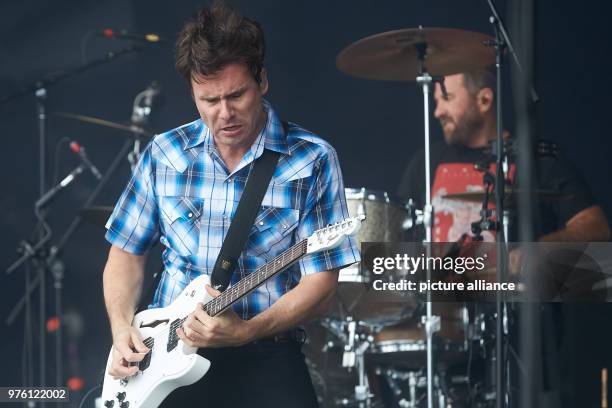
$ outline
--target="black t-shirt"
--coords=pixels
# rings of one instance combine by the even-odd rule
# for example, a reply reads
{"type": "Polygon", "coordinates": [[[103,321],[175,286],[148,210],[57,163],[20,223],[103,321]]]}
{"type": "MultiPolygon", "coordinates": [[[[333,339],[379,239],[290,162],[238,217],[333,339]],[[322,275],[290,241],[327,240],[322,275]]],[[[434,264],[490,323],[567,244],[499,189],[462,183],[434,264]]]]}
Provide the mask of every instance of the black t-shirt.
{"type": "MultiPolygon", "coordinates": [[[[461,233],[470,233],[469,223],[480,219],[479,213],[482,203],[444,199],[443,195],[462,192],[483,190],[482,173],[475,171],[473,164],[478,163],[493,162],[491,156],[486,153],[486,149],[472,149],[461,146],[449,146],[443,142],[433,143],[430,151],[431,161],[432,202],[435,211],[434,226],[434,241],[455,241],[461,233]]],[[[555,155],[546,155],[536,158],[536,171],[537,175],[535,188],[569,194],[572,198],[561,200],[539,200],[536,215],[537,225],[534,225],[537,237],[563,228],[570,219],[580,211],[594,205],[594,200],[584,180],[563,154],[557,152],[555,155]]],[[[418,208],[422,208],[425,200],[424,151],[420,150],[411,160],[403,174],[397,193],[404,200],[412,199],[418,208]]],[[[516,228],[511,228],[510,239],[517,240],[516,228]]],[[[511,166],[510,175],[520,165],[519,161],[511,166]]],[[[424,235],[421,228],[413,238],[419,239],[424,235]]]]}

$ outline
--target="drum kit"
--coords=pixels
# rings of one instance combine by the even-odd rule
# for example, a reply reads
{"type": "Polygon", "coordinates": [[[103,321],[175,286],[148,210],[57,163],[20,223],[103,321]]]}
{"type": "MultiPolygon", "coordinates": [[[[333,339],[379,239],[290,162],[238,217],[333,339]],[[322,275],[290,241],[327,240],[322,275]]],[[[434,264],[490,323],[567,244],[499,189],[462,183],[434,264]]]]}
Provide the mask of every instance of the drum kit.
{"type": "MultiPolygon", "coordinates": [[[[347,406],[370,407],[386,406],[408,408],[494,407],[499,401],[499,389],[496,384],[496,329],[498,310],[494,305],[433,302],[408,291],[372,291],[372,275],[367,269],[354,265],[340,271],[336,305],[331,313],[309,328],[310,338],[304,351],[323,407],[347,406]]],[[[353,43],[339,53],[336,63],[339,70],[358,78],[393,81],[416,81],[423,91],[425,131],[425,207],[417,210],[412,202],[404,203],[386,193],[365,188],[346,188],[347,207],[351,216],[366,215],[367,220],[357,237],[357,242],[406,242],[406,231],[420,224],[425,228],[425,242],[432,242],[433,209],[431,204],[429,150],[429,95],[436,82],[445,96],[444,76],[484,68],[495,63],[498,40],[483,34],[454,29],[420,27],[376,34],[353,43]]],[[[489,199],[488,188],[481,192],[473,192],[446,197],[450,199],[482,202],[489,199]]],[[[547,201],[566,198],[556,192],[536,191],[536,196],[547,201]]],[[[521,194],[519,190],[506,191],[505,199],[511,199],[521,194]]],[[[392,282],[403,277],[387,276],[392,282]]]]}
{"type": "MultiPolygon", "coordinates": [[[[425,303],[423,298],[411,291],[378,291],[372,289],[373,276],[368,269],[353,265],[340,271],[336,304],[327,316],[307,327],[309,335],[305,350],[314,384],[322,407],[350,406],[367,407],[423,407],[426,402],[426,382],[427,342],[423,319],[425,303]]],[[[485,358],[492,349],[490,331],[492,314],[462,302],[434,302],[433,313],[440,318],[440,327],[433,340],[433,352],[437,357],[433,381],[435,407],[443,408],[475,406],[482,407],[490,406],[495,397],[485,372],[491,368],[483,368],[485,358]],[[478,401],[473,394],[475,387],[489,389],[489,393],[478,392],[478,401]]],[[[366,215],[367,221],[356,237],[357,244],[364,242],[400,242],[406,239],[405,221],[410,214],[400,200],[380,191],[350,188],[345,190],[350,215],[366,215]]],[[[398,281],[406,276],[386,275],[388,281],[398,281]]]]}

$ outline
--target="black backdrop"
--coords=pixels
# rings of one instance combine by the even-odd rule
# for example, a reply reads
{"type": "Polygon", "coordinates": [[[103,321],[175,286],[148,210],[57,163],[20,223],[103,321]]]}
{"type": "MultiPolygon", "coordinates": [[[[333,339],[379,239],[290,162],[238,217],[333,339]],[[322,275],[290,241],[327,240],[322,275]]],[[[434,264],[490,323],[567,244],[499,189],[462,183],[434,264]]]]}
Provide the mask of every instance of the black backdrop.
{"type": "MultiPolygon", "coordinates": [[[[297,122],[327,138],[338,150],[347,186],[394,191],[406,160],[422,146],[422,96],[414,83],[380,82],[360,80],[344,75],[335,68],[335,57],[343,47],[368,35],[399,28],[423,26],[462,28],[491,34],[488,9],[485,0],[383,1],[235,1],[231,2],[246,15],[259,21],[264,29],[268,46],[266,65],[269,71],[270,87],[268,98],[284,118],[297,122]]],[[[186,88],[174,72],[172,42],[183,23],[201,4],[192,0],[173,2],[136,0],[99,2],[38,0],[0,3],[0,98],[46,74],[66,69],[125,46],[123,42],[105,39],[91,34],[107,27],[142,32],[156,32],[170,39],[169,43],[115,60],[49,88],[48,111],[70,111],[122,122],[130,118],[133,97],[153,80],[161,82],[166,102],[153,119],[153,128],[159,132],[194,119],[196,113],[186,88]]],[[[607,71],[610,33],[597,1],[537,2],[536,75],[541,102],[538,108],[539,137],[558,142],[585,177],[608,216],[612,213],[610,186],[612,143],[608,142],[607,102],[611,79],[607,71]]],[[[103,365],[110,338],[105,319],[101,289],[101,274],[108,247],[99,226],[83,224],[68,242],[63,257],[67,268],[64,297],[65,309],[77,318],[71,327],[73,357],[66,365],[67,374],[81,374],[88,386],[95,380],[95,370],[103,365]]],[[[38,193],[38,144],[34,97],[27,95],[0,106],[0,135],[4,152],[0,165],[3,192],[0,196],[0,265],[4,270],[15,257],[14,249],[21,239],[29,238],[34,225],[33,205],[38,193]]],[[[48,123],[48,184],[53,179],[55,146],[62,137],[79,140],[87,149],[92,160],[105,171],[128,134],[50,116],[48,123]]],[[[57,241],[97,183],[86,173],[51,207],[49,218],[57,241]]],[[[14,369],[0,371],[0,385],[19,385],[23,326],[20,320],[13,326],[1,329],[0,351],[14,369]]],[[[23,290],[23,269],[8,277],[0,275],[0,316],[2,323],[23,290]]],[[[597,370],[604,360],[581,357],[575,359],[585,374],[577,376],[573,384],[585,383],[581,389],[596,398],[597,370]]],[[[112,205],[130,175],[126,160],[95,203],[101,205],[112,205]]],[[[601,307],[588,318],[579,320],[586,326],[577,330],[608,338],[609,330],[601,325],[604,311],[601,307]]],[[[64,146],[59,152],[59,175],[67,173],[77,162],[64,146]]],[[[506,86],[506,123],[512,128],[510,87],[506,86]]],[[[601,341],[590,353],[604,353],[606,341],[601,341]]],[[[432,121],[433,139],[441,138],[440,128],[432,121]]],[[[587,349],[582,343],[574,342],[575,352],[587,349]]],[[[506,11],[506,3],[498,0],[498,9],[506,11]]],[[[154,270],[158,261],[152,259],[150,269],[154,270]]]]}

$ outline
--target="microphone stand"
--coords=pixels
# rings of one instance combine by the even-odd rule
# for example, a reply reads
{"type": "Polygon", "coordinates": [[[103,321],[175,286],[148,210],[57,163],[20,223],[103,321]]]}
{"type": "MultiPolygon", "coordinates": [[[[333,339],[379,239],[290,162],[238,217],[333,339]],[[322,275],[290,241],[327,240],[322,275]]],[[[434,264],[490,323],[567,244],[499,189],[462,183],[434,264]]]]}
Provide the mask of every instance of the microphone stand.
{"type": "MultiPolygon", "coordinates": [[[[46,223],[43,214],[43,209],[47,206],[85,170],[82,163],[72,171],[58,184],[42,196],[35,204],[35,213],[43,229],[39,242],[32,247],[27,241],[22,241],[21,246],[24,254],[5,271],[7,275],[12,273],[29,260],[35,258],[40,270],[37,280],[31,282],[27,276],[26,292],[24,296],[10,314],[7,320],[7,326],[12,324],[23,303],[29,304],[30,295],[36,285],[40,285],[40,291],[44,293],[43,286],[47,269],[51,272],[54,278],[55,298],[55,317],[60,321],[55,333],[56,384],[60,386],[62,382],[63,363],[62,356],[62,281],[65,269],[64,263],[59,259],[57,250],[53,246],[46,252],[46,245],[52,237],[52,231],[46,223]]],[[[40,314],[41,324],[41,335],[45,336],[45,318],[47,314],[40,314]]],[[[31,322],[30,308],[26,306],[26,321],[31,322]]],[[[46,304],[41,309],[41,313],[44,309],[46,313],[46,304]]],[[[46,360],[41,369],[46,369],[46,360]]],[[[42,352],[45,348],[41,350],[41,356],[47,357],[42,352]]],[[[43,372],[40,379],[44,380],[43,372]]]]}
{"type": "MultiPolygon", "coordinates": [[[[496,39],[490,44],[495,48],[497,85],[496,110],[497,121],[495,154],[496,158],[495,192],[496,217],[498,226],[496,235],[497,257],[497,282],[505,282],[507,278],[507,266],[508,236],[506,228],[507,218],[504,210],[505,174],[508,168],[508,159],[503,150],[502,77],[503,54],[508,49],[520,73],[524,77],[522,66],[499,14],[492,0],[487,0],[492,15],[489,20],[493,27],[496,39]]],[[[496,367],[495,374],[496,408],[502,408],[508,405],[510,388],[505,389],[503,379],[504,369],[508,364],[506,351],[508,347],[507,304],[501,293],[497,291],[496,298],[496,342],[495,351],[496,367]]],[[[531,99],[536,103],[539,98],[532,85],[530,84],[531,99]]]]}
{"type": "MultiPolygon", "coordinates": [[[[36,99],[39,141],[39,197],[44,198],[46,191],[46,108],[47,89],[65,79],[87,71],[97,66],[111,62],[116,58],[133,52],[140,51],[143,47],[135,46],[130,46],[115,52],[109,52],[102,58],[97,59],[72,69],[66,70],[57,74],[51,74],[37,80],[33,83],[15,92],[0,98],[0,105],[7,103],[22,96],[33,93],[36,99]]],[[[38,268],[39,304],[40,317],[39,322],[39,360],[40,386],[46,386],[46,328],[45,321],[47,313],[46,306],[46,268],[44,263],[40,263],[38,268]]],[[[41,251],[51,237],[41,230],[36,251],[41,251]]],[[[39,225],[50,234],[44,212],[38,212],[39,225]]],[[[28,248],[21,244],[19,249],[26,251],[27,259],[31,259],[34,254],[27,254],[28,248]]],[[[30,293],[32,289],[28,283],[24,297],[28,297],[28,306],[30,293]]],[[[58,374],[58,381],[57,386],[61,385],[61,374],[58,374]]],[[[11,272],[18,267],[10,266],[11,272]]],[[[26,378],[33,378],[30,372],[26,378]]],[[[20,261],[17,265],[22,265],[24,261],[20,261]]],[[[39,406],[45,406],[44,401],[39,406]]],[[[32,386],[35,384],[26,384],[32,386]]]]}

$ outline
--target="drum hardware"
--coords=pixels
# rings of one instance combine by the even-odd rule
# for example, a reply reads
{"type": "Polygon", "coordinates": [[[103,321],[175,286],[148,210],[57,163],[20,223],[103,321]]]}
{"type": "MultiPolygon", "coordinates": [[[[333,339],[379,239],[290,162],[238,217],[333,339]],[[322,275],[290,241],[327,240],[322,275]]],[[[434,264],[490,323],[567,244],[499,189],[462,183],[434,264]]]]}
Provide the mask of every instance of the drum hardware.
{"type": "MultiPolygon", "coordinates": [[[[424,117],[425,129],[424,133],[425,153],[425,205],[423,211],[423,224],[425,228],[426,252],[427,257],[431,257],[431,250],[433,219],[434,210],[431,200],[430,136],[429,121],[429,98],[430,88],[433,83],[433,79],[427,71],[425,64],[428,44],[425,42],[415,44],[418,54],[418,60],[419,74],[416,79],[418,84],[422,86],[423,95],[424,117]]],[[[439,329],[439,320],[435,319],[432,313],[431,291],[427,292],[426,314],[423,321],[425,328],[427,351],[427,404],[428,408],[433,408],[433,337],[433,333],[439,329]]],[[[431,268],[427,267],[426,272],[426,277],[427,281],[431,280],[431,268]]]]}
{"type": "MultiPolygon", "coordinates": [[[[35,95],[37,124],[39,139],[39,198],[43,197],[47,191],[46,184],[46,131],[47,109],[46,103],[49,89],[62,81],[87,71],[97,66],[111,62],[118,57],[138,51],[141,47],[131,46],[114,52],[109,52],[103,57],[77,67],[46,75],[34,81],[29,85],[11,94],[0,98],[0,104],[6,103],[29,94],[35,95]]],[[[32,267],[37,270],[37,277],[30,279],[28,271],[26,275],[27,284],[24,295],[13,309],[13,313],[19,313],[25,304],[26,308],[24,319],[28,325],[31,321],[30,298],[31,294],[38,286],[39,292],[40,315],[47,316],[46,283],[46,274],[48,268],[44,262],[33,262],[32,267]]],[[[47,334],[43,318],[39,327],[39,361],[40,377],[37,384],[42,385],[47,385],[47,357],[46,344],[47,334]]],[[[50,231],[45,222],[45,212],[36,213],[38,220],[38,242],[40,249],[44,251],[50,240],[50,231]]],[[[59,369],[62,365],[61,346],[61,330],[57,330],[55,335],[56,349],[55,353],[56,373],[55,385],[59,385],[63,383],[59,369]]],[[[26,385],[36,385],[33,381],[34,375],[31,364],[26,364],[28,371],[24,378],[28,378],[26,385]]],[[[25,359],[29,362],[33,362],[34,357],[31,348],[27,346],[25,359]]],[[[61,288],[61,282],[57,282],[57,274],[53,274],[55,280],[54,284],[57,288],[61,288]]],[[[59,294],[60,289],[56,289],[56,295],[59,294]]],[[[56,299],[56,306],[60,300],[56,299]]],[[[60,320],[61,315],[56,313],[60,320]]],[[[60,312],[59,308],[56,312],[60,312]]]]}
{"type": "Polygon", "coordinates": [[[68,112],[53,112],[51,115],[63,118],[74,120],[85,123],[101,126],[134,134],[147,138],[152,137],[153,133],[149,131],[137,124],[133,123],[128,123],[126,124],[107,120],[95,117],[89,116],[68,112]]]}
{"type": "Polygon", "coordinates": [[[482,232],[483,230],[490,231],[497,230],[498,226],[497,222],[492,219],[493,210],[489,208],[489,199],[495,184],[495,178],[486,167],[475,165],[476,170],[483,172],[483,179],[484,191],[482,205],[480,212],[481,220],[471,223],[471,233],[472,231],[474,241],[483,241],[482,232]]]}
{"type": "Polygon", "coordinates": [[[401,227],[405,230],[409,230],[418,225],[423,225],[423,211],[416,208],[416,205],[413,199],[409,199],[409,201],[405,204],[405,208],[407,212],[406,218],[401,227]]]}
{"type": "MultiPolygon", "coordinates": [[[[355,405],[361,407],[371,407],[371,400],[374,396],[370,391],[369,382],[366,374],[365,357],[365,353],[373,341],[373,338],[368,327],[362,323],[354,320],[350,315],[345,320],[341,321],[330,319],[325,319],[320,323],[339,338],[343,346],[342,361],[342,366],[351,372],[356,367],[357,383],[354,388],[354,395],[349,398],[342,398],[337,401],[338,405],[342,406],[355,405]]],[[[329,340],[323,347],[322,351],[327,352],[338,347],[338,343],[329,340]]]]}
{"type": "MultiPolygon", "coordinates": [[[[341,270],[339,276],[337,294],[339,309],[333,316],[337,319],[343,320],[345,316],[349,316],[366,326],[373,334],[379,331],[385,326],[396,323],[411,316],[415,311],[420,301],[415,294],[407,292],[390,292],[373,290],[370,284],[373,276],[372,272],[357,263],[341,270]]],[[[391,196],[385,192],[361,188],[345,188],[348,212],[352,216],[367,215],[368,222],[364,223],[355,238],[357,246],[364,242],[400,242],[404,240],[404,232],[402,225],[406,218],[406,210],[397,198],[391,196]]],[[[392,281],[399,281],[404,277],[401,270],[393,273],[385,274],[383,278],[392,281]]],[[[363,259],[369,254],[362,254],[363,259]]]]}
{"type": "MultiPolygon", "coordinates": [[[[420,27],[416,29],[397,30],[368,37],[345,48],[337,57],[336,64],[340,70],[354,76],[371,79],[396,80],[415,80],[423,91],[425,158],[425,203],[422,213],[422,223],[425,228],[425,242],[430,243],[432,239],[432,224],[434,211],[431,200],[429,105],[429,96],[432,86],[437,82],[443,86],[441,76],[463,72],[486,66],[494,61],[494,53],[482,44],[492,38],[485,35],[458,30],[420,27]],[[428,68],[424,65],[427,60],[428,68]]],[[[437,322],[432,316],[431,305],[431,293],[427,293],[425,324],[427,347],[427,400],[428,408],[433,408],[433,369],[432,338],[437,322]]],[[[431,256],[431,245],[426,246],[426,256],[431,256]]],[[[431,280],[431,271],[428,267],[426,279],[431,280]]]]}
{"type": "MultiPolygon", "coordinates": [[[[390,395],[383,399],[387,406],[396,406],[400,408],[417,408],[422,406],[422,402],[425,396],[422,394],[422,390],[427,387],[427,379],[422,370],[412,370],[408,371],[378,366],[375,370],[376,376],[381,377],[387,387],[390,395]]],[[[443,370],[434,376],[434,386],[436,397],[435,408],[453,408],[453,403],[445,389],[444,380],[445,373],[443,370]]]]}
{"type": "MultiPolygon", "coordinates": [[[[407,216],[401,225],[404,231],[422,223],[426,233],[425,242],[431,242],[434,209],[431,203],[430,146],[429,133],[429,94],[436,81],[440,84],[444,98],[446,93],[440,76],[449,75],[485,67],[495,62],[495,54],[491,48],[482,45],[492,43],[492,37],[481,34],[457,30],[419,27],[418,29],[397,30],[368,37],[346,47],[337,57],[336,64],[340,70],[354,76],[370,79],[410,81],[415,79],[423,92],[425,134],[425,175],[426,201],[422,210],[417,210],[412,202],[406,206],[407,216]]],[[[426,314],[423,318],[423,325],[425,330],[427,359],[427,407],[433,408],[433,370],[432,339],[435,329],[439,328],[440,321],[432,315],[431,294],[427,295],[426,314]]],[[[427,246],[427,257],[431,252],[431,247],[427,246]]],[[[427,270],[427,279],[431,278],[431,271],[427,270]]]]}
{"type": "Polygon", "coordinates": [[[483,46],[483,42],[493,40],[491,36],[457,29],[441,28],[420,28],[401,29],[373,35],[357,41],[342,50],[336,58],[336,65],[339,70],[355,77],[375,80],[398,81],[414,81],[421,73],[419,69],[420,56],[417,44],[428,44],[427,61],[429,72],[436,76],[445,76],[473,70],[491,65],[496,59],[491,49],[483,46]]]}

